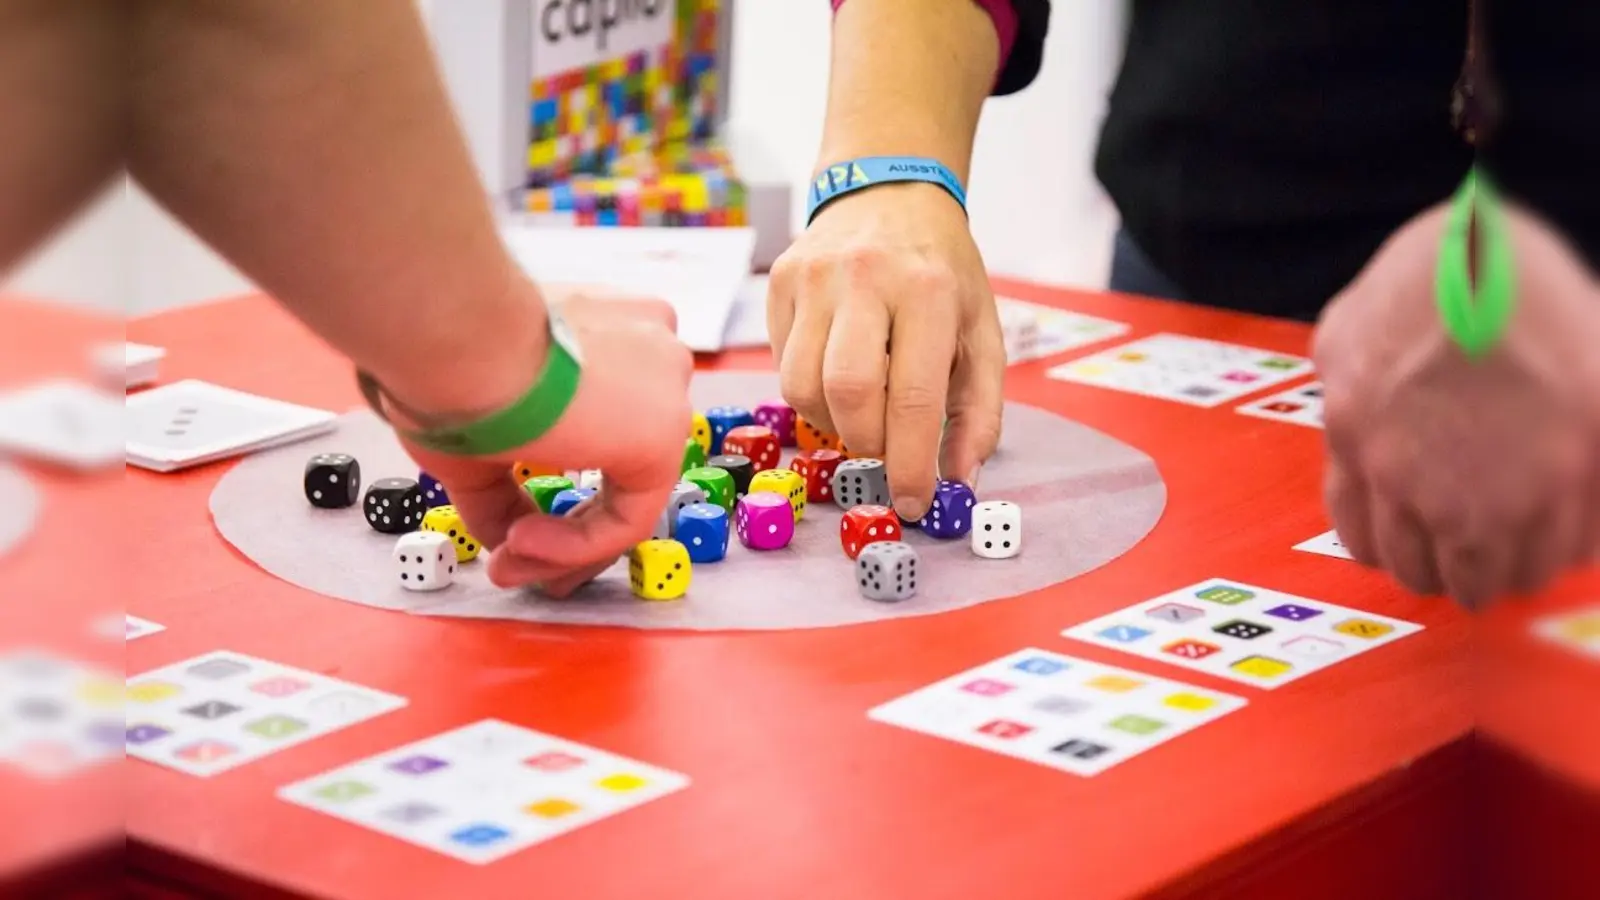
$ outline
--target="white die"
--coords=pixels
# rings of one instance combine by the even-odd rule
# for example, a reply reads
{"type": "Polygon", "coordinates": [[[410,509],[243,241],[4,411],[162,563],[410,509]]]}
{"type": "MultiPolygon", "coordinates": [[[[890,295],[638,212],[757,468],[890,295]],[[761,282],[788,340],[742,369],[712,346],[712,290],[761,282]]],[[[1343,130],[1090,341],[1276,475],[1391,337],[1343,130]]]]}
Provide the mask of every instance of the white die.
{"type": "Polygon", "coordinates": [[[603,477],[600,470],[580,470],[574,479],[576,487],[583,488],[591,488],[598,491],[602,486],[603,477]]]}
{"type": "Polygon", "coordinates": [[[972,511],[972,523],[970,535],[972,553],[980,558],[1001,559],[1015,557],[1020,553],[1022,545],[1022,512],[1020,506],[1006,501],[986,501],[977,504],[972,511]]]}
{"type": "Polygon", "coordinates": [[[418,531],[405,534],[396,543],[392,558],[401,586],[411,591],[432,591],[452,585],[457,562],[455,552],[449,537],[442,533],[429,531],[418,531]]]}

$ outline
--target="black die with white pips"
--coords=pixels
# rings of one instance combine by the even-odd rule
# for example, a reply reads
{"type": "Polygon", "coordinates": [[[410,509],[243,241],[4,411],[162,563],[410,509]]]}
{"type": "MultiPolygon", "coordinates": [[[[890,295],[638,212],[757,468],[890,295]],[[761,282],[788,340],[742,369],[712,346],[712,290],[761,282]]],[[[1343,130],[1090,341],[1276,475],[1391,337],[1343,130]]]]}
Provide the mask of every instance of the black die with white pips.
{"type": "Polygon", "coordinates": [[[730,475],[734,484],[736,499],[745,497],[755,473],[754,463],[745,456],[737,454],[723,454],[710,457],[707,466],[724,470],[730,475]]]}
{"type": "Polygon", "coordinates": [[[404,534],[417,529],[426,511],[421,489],[417,481],[407,478],[385,478],[373,482],[366,492],[362,501],[362,514],[373,529],[383,534],[404,534]]]}
{"type": "Polygon", "coordinates": [[[307,499],[313,506],[329,509],[346,508],[354,504],[360,496],[361,473],[359,463],[352,455],[339,453],[325,453],[312,456],[305,465],[303,480],[304,492],[307,499]]]}

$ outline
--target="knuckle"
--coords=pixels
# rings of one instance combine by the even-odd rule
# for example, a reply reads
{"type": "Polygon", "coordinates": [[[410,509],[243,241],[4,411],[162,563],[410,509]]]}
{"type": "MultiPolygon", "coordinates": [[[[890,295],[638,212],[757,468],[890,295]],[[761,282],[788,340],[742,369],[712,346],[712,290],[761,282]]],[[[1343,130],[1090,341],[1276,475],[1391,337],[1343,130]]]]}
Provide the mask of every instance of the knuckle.
{"type": "Polygon", "coordinates": [[[803,416],[815,418],[826,402],[821,385],[814,373],[786,371],[780,375],[780,393],[786,402],[803,416]]]}
{"type": "Polygon", "coordinates": [[[945,391],[941,388],[922,383],[913,382],[892,385],[888,394],[888,402],[891,415],[901,418],[924,418],[941,416],[944,410],[945,391]]]}
{"type": "Polygon", "coordinates": [[[826,374],[823,385],[823,393],[831,408],[853,411],[868,406],[876,398],[882,398],[884,386],[881,380],[873,377],[869,374],[851,371],[826,374]]]}

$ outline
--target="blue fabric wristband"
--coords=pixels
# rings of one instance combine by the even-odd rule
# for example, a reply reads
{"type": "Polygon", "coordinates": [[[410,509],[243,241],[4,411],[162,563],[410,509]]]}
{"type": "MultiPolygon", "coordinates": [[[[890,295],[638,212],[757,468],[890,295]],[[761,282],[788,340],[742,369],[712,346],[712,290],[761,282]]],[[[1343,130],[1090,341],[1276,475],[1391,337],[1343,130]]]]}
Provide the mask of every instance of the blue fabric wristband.
{"type": "Polygon", "coordinates": [[[913,182],[924,182],[938,185],[951,194],[965,212],[966,196],[960,181],[949,168],[935,160],[917,157],[865,157],[828,166],[814,181],[808,193],[807,226],[811,223],[821,208],[840,196],[878,184],[913,182]]]}

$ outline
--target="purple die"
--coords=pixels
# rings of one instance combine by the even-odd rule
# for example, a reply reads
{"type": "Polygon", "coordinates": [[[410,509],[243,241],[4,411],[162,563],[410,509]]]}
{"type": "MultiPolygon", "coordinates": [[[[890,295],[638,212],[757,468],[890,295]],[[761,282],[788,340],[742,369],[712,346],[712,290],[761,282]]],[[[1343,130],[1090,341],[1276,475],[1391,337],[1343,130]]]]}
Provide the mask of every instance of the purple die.
{"type": "Polygon", "coordinates": [[[961,482],[942,479],[938,483],[931,507],[920,522],[921,529],[931,536],[943,539],[961,538],[970,532],[975,496],[971,488],[961,482]]]}
{"type": "Polygon", "coordinates": [[[788,447],[796,445],[796,412],[786,403],[780,399],[764,401],[756,407],[753,413],[755,423],[770,428],[778,438],[780,446],[788,447]]]}
{"type": "Polygon", "coordinates": [[[787,497],[781,494],[764,491],[750,494],[738,500],[735,517],[735,530],[742,544],[751,549],[764,550],[781,549],[789,544],[794,534],[794,519],[793,510],[787,497]]]}
{"type": "Polygon", "coordinates": [[[422,493],[424,506],[429,509],[440,506],[450,505],[450,500],[444,487],[437,479],[424,471],[419,473],[417,481],[422,493]]]}

